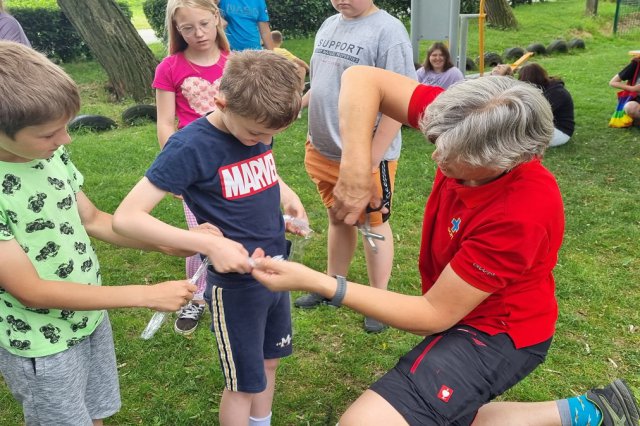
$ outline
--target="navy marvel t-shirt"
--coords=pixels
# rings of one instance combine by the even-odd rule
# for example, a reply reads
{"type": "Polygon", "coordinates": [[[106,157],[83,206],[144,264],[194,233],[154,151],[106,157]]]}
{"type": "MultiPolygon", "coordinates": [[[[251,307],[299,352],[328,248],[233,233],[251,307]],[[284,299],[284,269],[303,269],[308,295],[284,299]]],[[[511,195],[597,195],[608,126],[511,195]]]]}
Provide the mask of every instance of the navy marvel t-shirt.
{"type": "MultiPolygon", "coordinates": [[[[156,186],[165,191],[181,195],[199,223],[208,222],[219,227],[224,236],[242,244],[250,254],[259,246],[270,256],[282,255],[286,257],[286,246],[284,222],[280,208],[280,191],[275,164],[271,148],[261,143],[254,146],[246,146],[230,134],[221,132],[203,116],[172,135],[165,147],[146,173],[146,177],[156,186]]],[[[219,274],[222,279],[252,279],[251,274],[219,274]]]]}

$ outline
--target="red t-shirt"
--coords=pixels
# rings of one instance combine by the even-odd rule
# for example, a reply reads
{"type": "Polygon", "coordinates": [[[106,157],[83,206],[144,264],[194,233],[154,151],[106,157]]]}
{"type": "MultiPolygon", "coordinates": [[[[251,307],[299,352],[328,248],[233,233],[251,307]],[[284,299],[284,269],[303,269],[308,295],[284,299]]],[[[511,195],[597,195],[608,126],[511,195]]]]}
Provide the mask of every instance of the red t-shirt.
{"type": "MultiPolygon", "coordinates": [[[[455,179],[448,178],[437,170],[431,194],[426,204],[419,262],[423,294],[431,288],[447,264],[468,284],[492,294],[460,321],[492,335],[503,332],[509,335],[518,349],[546,341],[553,336],[557,314],[553,269],[556,264],[564,230],[564,215],[562,199],[556,180],[537,158],[517,167],[490,183],[476,187],[465,186],[455,179]]],[[[409,108],[410,122],[418,122],[418,116],[432,100],[414,94],[409,108]]]]}

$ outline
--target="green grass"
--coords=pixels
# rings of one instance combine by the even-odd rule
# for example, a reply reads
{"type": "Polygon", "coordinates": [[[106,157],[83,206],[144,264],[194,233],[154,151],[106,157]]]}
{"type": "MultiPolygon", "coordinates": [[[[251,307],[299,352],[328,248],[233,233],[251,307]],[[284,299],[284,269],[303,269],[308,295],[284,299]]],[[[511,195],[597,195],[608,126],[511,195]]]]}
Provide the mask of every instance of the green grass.
{"type": "MultiPolygon", "coordinates": [[[[587,42],[587,50],[536,58],[551,74],[562,76],[576,104],[576,132],[568,145],[549,150],[543,163],[557,176],[565,202],[566,235],[555,272],[560,312],[556,336],[546,362],[500,399],[532,401],[562,398],[623,376],[640,395],[640,314],[639,208],[640,180],[640,129],[607,129],[607,121],[615,106],[615,91],[606,84],[628,61],[627,50],[637,48],[637,34],[612,38],[613,3],[599,2],[599,18],[584,17],[584,0],[559,0],[516,7],[515,12],[521,27],[515,31],[486,30],[486,50],[502,53],[504,48],[579,36],[587,42]]],[[[361,330],[361,316],[345,308],[337,310],[323,307],[313,311],[293,310],[295,354],[281,362],[274,408],[274,425],[334,425],[345,408],[420,339],[395,329],[372,337],[361,330]]],[[[218,402],[223,385],[212,335],[207,328],[208,316],[191,339],[175,335],[167,323],[150,342],[138,338],[152,312],[142,309],[111,311],[124,408],[107,423],[114,425],[216,425],[218,402]]],[[[149,166],[158,151],[154,125],[122,126],[104,134],[76,134],[71,148],[74,161],[86,178],[85,191],[100,209],[111,212],[149,166]]],[[[397,179],[392,222],[396,240],[395,266],[389,288],[403,293],[418,294],[420,289],[417,267],[421,219],[436,165],[429,159],[433,148],[415,131],[407,129],[397,179]]],[[[326,215],[302,164],[306,127],[306,116],[277,138],[275,153],[280,173],[306,204],[316,234],[304,251],[304,263],[321,271],[326,266],[326,215]]],[[[146,282],[183,277],[183,261],[153,253],[114,248],[97,243],[105,285],[146,282]]],[[[133,102],[112,103],[103,88],[107,78],[97,63],[68,64],[64,67],[80,85],[84,102],[82,113],[101,113],[121,122],[120,113],[133,102]]],[[[21,411],[4,386],[0,386],[0,425],[21,423],[21,411]]],[[[176,200],[168,198],[155,209],[156,216],[182,227],[182,208],[176,200]]],[[[284,46],[308,62],[312,49],[312,39],[287,40],[284,46]]],[[[348,278],[354,281],[367,283],[363,255],[358,251],[348,278]]],[[[470,54],[477,55],[475,29],[470,29],[470,54]]],[[[154,52],[161,56],[161,46],[153,45],[154,52]]]]}
{"type": "Polygon", "coordinates": [[[147,29],[151,27],[147,20],[143,10],[143,6],[144,0],[127,0],[127,4],[128,3],[131,9],[132,15],[132,22],[136,29],[147,29]]]}

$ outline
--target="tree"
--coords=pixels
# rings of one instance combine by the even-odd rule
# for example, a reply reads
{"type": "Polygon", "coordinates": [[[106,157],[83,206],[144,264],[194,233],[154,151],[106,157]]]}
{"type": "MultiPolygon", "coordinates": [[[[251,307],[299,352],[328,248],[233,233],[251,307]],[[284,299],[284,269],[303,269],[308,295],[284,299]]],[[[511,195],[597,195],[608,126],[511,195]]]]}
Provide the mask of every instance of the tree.
{"type": "Polygon", "coordinates": [[[517,28],[517,21],[513,12],[506,0],[485,0],[485,9],[487,16],[487,23],[492,26],[499,28],[517,28]]]}
{"type": "Polygon", "coordinates": [[[597,16],[595,15],[597,15],[598,1],[599,0],[587,0],[586,3],[586,7],[585,11],[587,15],[597,16]]]}
{"type": "Polygon", "coordinates": [[[58,4],[69,20],[86,43],[96,59],[105,70],[118,100],[128,95],[139,102],[154,95],[151,86],[157,61],[153,54],[143,41],[130,21],[118,6],[114,0],[57,0],[58,4]]]}

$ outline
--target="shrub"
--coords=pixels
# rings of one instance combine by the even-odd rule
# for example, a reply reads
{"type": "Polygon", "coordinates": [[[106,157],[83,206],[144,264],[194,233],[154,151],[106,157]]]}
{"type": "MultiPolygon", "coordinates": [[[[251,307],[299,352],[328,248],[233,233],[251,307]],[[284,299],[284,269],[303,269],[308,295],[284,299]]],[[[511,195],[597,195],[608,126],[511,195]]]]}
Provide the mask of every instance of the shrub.
{"type": "MultiPolygon", "coordinates": [[[[324,20],[328,17],[336,13],[330,2],[326,0],[267,0],[271,27],[286,32],[288,37],[305,37],[314,35],[324,20]]],[[[143,4],[143,10],[148,21],[158,38],[165,38],[164,22],[167,0],[146,0],[143,4]]],[[[376,5],[402,20],[409,20],[410,0],[377,0],[376,5]]]]}
{"type": "MultiPolygon", "coordinates": [[[[59,8],[56,1],[44,0],[30,2],[26,1],[12,1],[10,12],[20,23],[33,47],[55,61],[67,62],[80,59],[90,58],[91,54],[88,47],[64,14],[59,8]]],[[[129,19],[133,16],[127,3],[119,2],[118,4],[129,19]]]]}
{"type": "MultiPolygon", "coordinates": [[[[315,34],[324,20],[337,12],[328,0],[267,0],[271,26],[273,28],[285,31],[288,37],[302,37],[311,36],[315,34]]],[[[376,5],[402,20],[408,21],[409,17],[410,4],[411,0],[377,0],[376,5]]]]}
{"type": "Polygon", "coordinates": [[[161,39],[166,40],[165,28],[164,28],[167,0],[145,0],[143,4],[143,11],[148,22],[154,31],[157,37],[161,39]]]}

